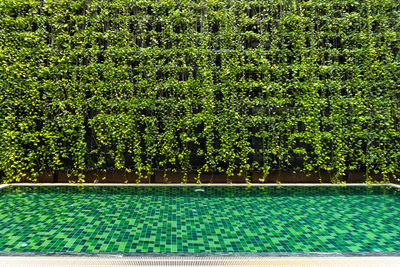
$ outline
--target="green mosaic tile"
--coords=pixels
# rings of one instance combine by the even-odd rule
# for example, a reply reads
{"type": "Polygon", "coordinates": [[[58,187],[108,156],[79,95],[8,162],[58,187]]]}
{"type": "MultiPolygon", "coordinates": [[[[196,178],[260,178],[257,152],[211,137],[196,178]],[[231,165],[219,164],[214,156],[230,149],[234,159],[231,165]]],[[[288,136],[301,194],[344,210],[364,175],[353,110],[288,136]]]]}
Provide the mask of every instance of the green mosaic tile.
{"type": "Polygon", "coordinates": [[[199,192],[193,187],[40,187],[11,186],[0,190],[0,252],[84,252],[88,253],[173,252],[249,252],[253,253],[264,252],[400,252],[400,190],[387,187],[201,187],[205,191],[199,192]]]}

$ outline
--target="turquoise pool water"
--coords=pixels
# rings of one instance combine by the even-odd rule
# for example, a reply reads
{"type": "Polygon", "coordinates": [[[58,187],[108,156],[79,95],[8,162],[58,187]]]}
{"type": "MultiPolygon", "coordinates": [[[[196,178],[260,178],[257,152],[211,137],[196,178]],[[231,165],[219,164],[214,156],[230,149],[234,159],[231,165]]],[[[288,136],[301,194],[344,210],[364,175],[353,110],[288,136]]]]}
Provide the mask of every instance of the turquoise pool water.
{"type": "Polygon", "coordinates": [[[56,252],[91,253],[178,252],[182,253],[227,252],[400,252],[400,190],[386,186],[370,187],[256,187],[138,187],[134,186],[120,187],[99,186],[95,187],[56,186],[11,186],[0,190],[0,252],[56,252]]]}

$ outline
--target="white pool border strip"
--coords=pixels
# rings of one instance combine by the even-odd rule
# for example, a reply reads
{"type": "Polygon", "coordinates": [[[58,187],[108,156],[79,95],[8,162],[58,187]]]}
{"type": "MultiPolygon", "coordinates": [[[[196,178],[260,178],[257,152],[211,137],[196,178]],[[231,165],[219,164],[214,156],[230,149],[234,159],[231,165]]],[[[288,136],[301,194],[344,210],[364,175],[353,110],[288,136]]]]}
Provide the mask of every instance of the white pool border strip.
{"type": "Polygon", "coordinates": [[[74,266],[82,267],[91,266],[105,267],[114,266],[196,266],[200,267],[205,266],[250,266],[254,267],[263,266],[280,266],[284,267],[307,266],[320,266],[357,267],[394,266],[399,266],[399,257],[290,257],[286,258],[278,257],[255,257],[251,258],[245,257],[232,258],[220,257],[219,258],[177,257],[163,258],[165,257],[151,258],[143,258],[139,257],[131,258],[100,258],[84,257],[80,258],[72,257],[0,257],[1,266],[7,266],[20,267],[29,266],[52,267],[61,266],[59,267],[74,266]]]}
{"type": "Polygon", "coordinates": [[[224,183],[206,184],[173,184],[151,183],[147,184],[141,183],[134,184],[118,183],[85,183],[81,184],[73,183],[13,183],[9,184],[0,184],[0,189],[10,186],[116,186],[139,187],[285,187],[289,186],[306,187],[332,187],[373,186],[390,186],[400,188],[400,185],[389,183],[373,184],[357,183],[337,184],[325,183],[284,183],[280,184],[274,183],[252,183],[248,184],[244,183],[239,184],[239,183],[228,184],[224,183]]]}

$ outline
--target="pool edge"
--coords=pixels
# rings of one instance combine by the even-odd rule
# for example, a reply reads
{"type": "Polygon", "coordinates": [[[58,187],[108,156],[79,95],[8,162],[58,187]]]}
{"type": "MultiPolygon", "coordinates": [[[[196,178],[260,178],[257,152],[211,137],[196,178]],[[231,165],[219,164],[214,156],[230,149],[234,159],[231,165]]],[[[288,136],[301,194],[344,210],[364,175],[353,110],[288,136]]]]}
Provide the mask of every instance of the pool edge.
{"type": "Polygon", "coordinates": [[[218,187],[222,186],[227,187],[264,187],[268,186],[277,187],[293,186],[306,187],[335,187],[358,186],[390,186],[400,188],[400,185],[389,183],[374,184],[356,183],[339,184],[323,183],[286,183],[282,184],[272,183],[252,183],[248,184],[238,183],[228,184],[224,183],[206,184],[164,184],[160,183],[142,184],[111,183],[85,183],[81,184],[73,183],[11,183],[9,184],[0,184],[0,189],[9,186],[115,186],[138,187],[197,187],[201,186],[204,187],[218,187]]]}
{"type": "Polygon", "coordinates": [[[164,257],[158,258],[151,257],[147,258],[136,257],[126,258],[104,257],[105,258],[80,257],[82,258],[64,257],[0,257],[0,261],[6,266],[17,266],[21,267],[28,266],[53,267],[60,266],[96,266],[100,267],[121,266],[196,266],[200,267],[221,266],[250,266],[254,267],[263,266],[310,266],[314,266],[319,267],[323,266],[354,267],[399,266],[399,257],[331,257],[263,257],[250,258],[246,257],[233,258],[219,257],[208,258],[188,257],[176,257],[168,258],[164,257]]]}
{"type": "Polygon", "coordinates": [[[400,252],[260,252],[256,253],[248,252],[222,252],[206,253],[208,252],[200,253],[189,253],[180,252],[176,253],[172,252],[158,253],[147,252],[141,253],[129,253],[125,252],[119,253],[95,253],[73,252],[0,252],[0,257],[78,257],[87,257],[102,258],[106,257],[111,258],[137,257],[146,258],[167,258],[180,257],[184,258],[188,257],[205,258],[215,258],[219,257],[234,258],[245,257],[249,258],[262,257],[275,257],[284,258],[291,257],[295,258],[304,257],[400,257],[400,252]]]}
{"type": "Polygon", "coordinates": [[[9,184],[0,184],[0,190],[9,186],[11,185],[9,184]]]}

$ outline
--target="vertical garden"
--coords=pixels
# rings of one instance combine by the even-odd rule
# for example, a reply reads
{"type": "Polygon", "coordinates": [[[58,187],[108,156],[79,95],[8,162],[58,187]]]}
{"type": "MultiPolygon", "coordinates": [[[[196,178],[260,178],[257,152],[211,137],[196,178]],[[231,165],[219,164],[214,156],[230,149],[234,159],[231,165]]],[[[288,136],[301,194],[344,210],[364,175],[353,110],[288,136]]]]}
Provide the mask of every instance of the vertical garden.
{"type": "Polygon", "coordinates": [[[106,0],[1,0],[0,5],[0,177],[5,182],[16,181],[25,176],[34,178],[44,172],[62,170],[81,174],[89,170],[122,170],[139,174],[163,171],[238,173],[252,171],[290,170],[315,172],[328,171],[338,176],[352,170],[389,175],[400,171],[400,2],[396,0],[278,0],[162,0],[158,1],[106,0]]]}

